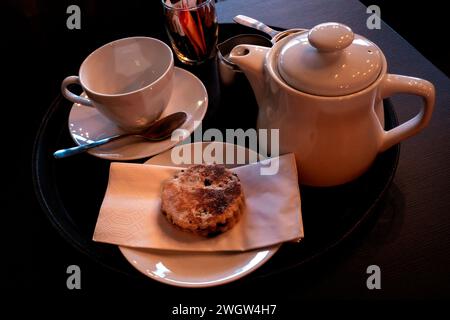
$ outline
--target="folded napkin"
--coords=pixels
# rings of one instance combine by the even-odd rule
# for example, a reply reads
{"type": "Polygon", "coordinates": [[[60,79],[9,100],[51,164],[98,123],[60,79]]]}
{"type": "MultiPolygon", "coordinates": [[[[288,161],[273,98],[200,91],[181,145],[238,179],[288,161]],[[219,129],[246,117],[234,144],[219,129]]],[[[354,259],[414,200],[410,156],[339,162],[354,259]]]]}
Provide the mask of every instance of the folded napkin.
{"type": "Polygon", "coordinates": [[[264,161],[278,161],[278,172],[273,175],[261,175],[261,167],[267,167],[267,164],[257,163],[231,169],[240,177],[246,205],[240,220],[231,230],[212,238],[206,238],[180,230],[167,221],[160,209],[161,185],[163,181],[172,177],[181,168],[141,164],[111,163],[108,187],[100,211],[93,237],[93,241],[104,242],[123,246],[181,251],[243,251],[277,244],[288,241],[298,240],[303,237],[303,230],[297,173],[294,155],[290,154],[264,161]]]}

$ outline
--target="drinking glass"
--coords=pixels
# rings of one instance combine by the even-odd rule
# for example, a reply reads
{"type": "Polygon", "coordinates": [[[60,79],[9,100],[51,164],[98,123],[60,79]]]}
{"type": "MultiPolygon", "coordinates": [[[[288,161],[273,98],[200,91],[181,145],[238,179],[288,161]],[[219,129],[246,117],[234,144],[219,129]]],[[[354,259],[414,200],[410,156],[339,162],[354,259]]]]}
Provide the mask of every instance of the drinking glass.
{"type": "Polygon", "coordinates": [[[218,24],[214,0],[162,0],[166,22],[165,26],[172,46],[179,60],[185,64],[194,65],[200,64],[213,57],[215,54],[218,36],[218,24]]]}

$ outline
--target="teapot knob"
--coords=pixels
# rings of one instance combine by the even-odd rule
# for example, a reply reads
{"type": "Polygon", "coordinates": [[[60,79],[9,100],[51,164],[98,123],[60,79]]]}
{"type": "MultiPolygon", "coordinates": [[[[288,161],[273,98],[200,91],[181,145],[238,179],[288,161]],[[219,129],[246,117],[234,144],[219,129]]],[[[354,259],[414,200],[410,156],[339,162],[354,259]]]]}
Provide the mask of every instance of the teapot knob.
{"type": "Polygon", "coordinates": [[[349,46],[353,42],[354,38],[354,34],[349,26],[334,22],[330,22],[317,25],[309,31],[308,36],[309,43],[314,47],[320,52],[332,52],[342,50],[349,46]]]}

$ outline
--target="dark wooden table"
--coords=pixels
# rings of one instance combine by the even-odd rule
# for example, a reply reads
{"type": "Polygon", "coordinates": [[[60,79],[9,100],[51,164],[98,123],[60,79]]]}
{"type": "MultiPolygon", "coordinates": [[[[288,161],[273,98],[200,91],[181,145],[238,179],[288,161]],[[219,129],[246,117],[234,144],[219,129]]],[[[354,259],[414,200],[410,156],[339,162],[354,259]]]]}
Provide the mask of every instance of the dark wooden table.
{"type": "MultiPolygon", "coordinates": [[[[36,37],[26,28],[22,32],[29,41],[24,46],[28,51],[19,53],[19,58],[29,57],[29,61],[22,66],[26,71],[43,74],[44,66],[50,70],[46,82],[36,84],[29,94],[23,94],[19,97],[30,112],[24,115],[14,107],[9,111],[16,117],[23,116],[31,128],[24,131],[24,143],[18,146],[11,144],[11,150],[20,155],[19,160],[9,159],[10,169],[5,174],[5,181],[10,181],[5,211],[21,229],[11,228],[10,240],[6,248],[9,288],[34,290],[40,292],[43,288],[56,292],[66,292],[66,267],[71,264],[79,264],[83,273],[83,290],[69,294],[82,294],[88,292],[124,293],[145,291],[149,295],[157,291],[162,300],[170,298],[173,303],[179,300],[188,301],[214,301],[225,296],[264,298],[266,303],[276,299],[321,299],[325,298],[358,299],[449,298],[450,291],[450,80],[387,25],[383,24],[381,30],[370,30],[366,28],[367,15],[364,6],[356,0],[267,0],[226,0],[217,3],[218,13],[221,22],[231,22],[235,14],[245,14],[261,20],[268,24],[285,28],[296,27],[309,28],[320,22],[337,21],[347,24],[356,32],[370,38],[381,47],[387,58],[390,72],[420,77],[435,83],[437,94],[436,107],[432,121],[425,131],[402,144],[400,161],[396,177],[383,206],[376,218],[347,243],[317,263],[275,276],[248,282],[237,282],[229,286],[191,291],[169,287],[156,283],[152,286],[130,283],[127,278],[100,267],[78,252],[63,240],[50,225],[36,201],[29,175],[31,145],[42,115],[58,91],[58,85],[62,77],[77,70],[64,64],[64,54],[75,60],[73,66],[80,63],[84,54],[92,50],[83,37],[84,33],[75,37],[83,49],[74,49],[78,55],[63,50],[36,52],[36,56],[30,55],[34,49],[43,49],[37,42],[46,40],[36,37]],[[366,267],[374,264],[381,268],[382,290],[368,290],[366,286],[366,267]],[[49,58],[59,56],[58,63],[49,58]]],[[[399,96],[393,99],[400,121],[407,119],[417,112],[420,101],[415,97],[399,96]]],[[[117,21],[114,31],[134,28],[117,21]]]]}

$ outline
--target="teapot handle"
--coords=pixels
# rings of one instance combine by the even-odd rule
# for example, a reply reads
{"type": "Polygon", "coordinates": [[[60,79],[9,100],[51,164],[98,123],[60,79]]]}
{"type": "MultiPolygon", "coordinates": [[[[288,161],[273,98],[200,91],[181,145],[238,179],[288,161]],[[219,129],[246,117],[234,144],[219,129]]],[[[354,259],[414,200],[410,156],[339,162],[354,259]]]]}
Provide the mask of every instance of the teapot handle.
{"type": "Polygon", "coordinates": [[[423,105],[420,111],[416,116],[402,124],[388,131],[383,131],[382,139],[380,147],[380,151],[384,151],[388,149],[392,146],[416,134],[426,127],[430,120],[434,108],[435,98],[435,89],[432,83],[423,79],[393,74],[387,74],[380,84],[380,95],[382,99],[397,93],[404,93],[417,95],[423,97],[423,105]]]}

